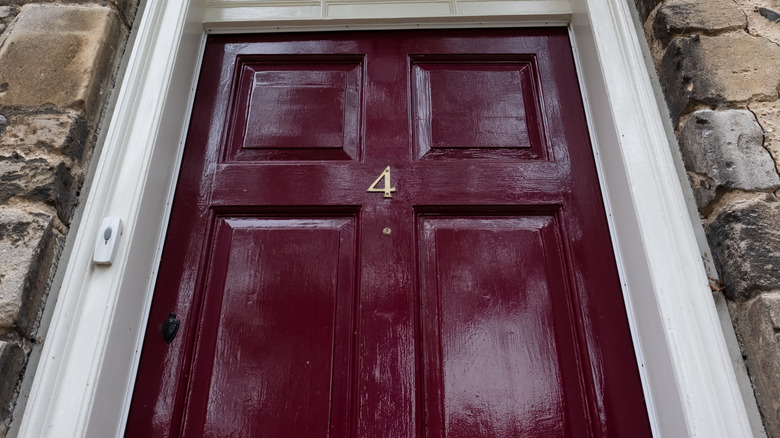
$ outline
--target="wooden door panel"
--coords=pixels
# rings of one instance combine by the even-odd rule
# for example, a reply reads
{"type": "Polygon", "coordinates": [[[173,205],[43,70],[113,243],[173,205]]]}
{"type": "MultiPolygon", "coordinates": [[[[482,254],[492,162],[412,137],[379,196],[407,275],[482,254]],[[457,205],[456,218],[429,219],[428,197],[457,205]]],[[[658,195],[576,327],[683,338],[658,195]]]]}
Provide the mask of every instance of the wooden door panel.
{"type": "Polygon", "coordinates": [[[297,218],[279,219],[240,217],[219,217],[217,222],[204,308],[199,326],[209,330],[200,330],[192,380],[190,384],[185,431],[186,435],[215,437],[234,436],[316,437],[345,436],[350,413],[348,408],[355,299],[355,218],[297,218]]]}
{"type": "Polygon", "coordinates": [[[415,133],[415,149],[418,158],[450,158],[454,159],[475,158],[512,158],[532,159],[544,156],[544,147],[538,97],[539,84],[536,78],[534,58],[522,59],[492,56],[469,57],[451,56],[420,56],[411,58],[412,96],[410,101],[415,133]]]}
{"type": "Polygon", "coordinates": [[[235,89],[232,105],[228,110],[231,114],[227,161],[353,159],[358,158],[362,107],[362,56],[326,56],[275,56],[269,57],[245,56],[237,58],[235,89]]]}
{"type": "Polygon", "coordinates": [[[587,412],[580,373],[583,366],[576,352],[566,273],[558,232],[557,216],[448,217],[424,216],[420,217],[420,289],[423,374],[427,437],[474,438],[542,436],[546,437],[589,436],[587,412]]]}

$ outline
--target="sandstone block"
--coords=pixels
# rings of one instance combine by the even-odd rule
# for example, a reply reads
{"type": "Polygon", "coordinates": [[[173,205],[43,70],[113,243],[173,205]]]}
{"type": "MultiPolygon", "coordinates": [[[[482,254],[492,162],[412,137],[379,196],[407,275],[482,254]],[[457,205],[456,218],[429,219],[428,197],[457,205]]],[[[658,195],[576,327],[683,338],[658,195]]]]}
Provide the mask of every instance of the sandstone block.
{"type": "Polygon", "coordinates": [[[698,0],[669,0],[658,9],[653,25],[655,35],[666,45],[674,35],[703,33],[707,34],[730,30],[744,29],[747,25],[747,20],[744,13],[733,0],[709,0],[705,2],[698,0]]]}
{"type": "Polygon", "coordinates": [[[40,213],[31,213],[3,206],[0,210],[0,333],[15,330],[27,338],[35,328],[52,273],[53,263],[57,257],[65,238],[53,228],[53,217],[40,213]]]}
{"type": "Polygon", "coordinates": [[[22,7],[13,25],[7,32],[6,39],[0,50],[0,86],[6,90],[0,93],[0,105],[13,106],[37,106],[49,103],[59,107],[68,107],[87,110],[89,114],[96,114],[102,104],[101,95],[105,90],[113,70],[113,60],[123,38],[122,28],[117,15],[112,8],[95,6],[50,4],[30,4],[22,7]]]}
{"type": "Polygon", "coordinates": [[[79,112],[66,110],[62,113],[46,114],[20,114],[8,115],[5,128],[0,128],[0,155],[9,155],[10,151],[30,157],[40,157],[50,154],[66,157],[78,162],[82,157],[87,139],[89,134],[87,128],[86,122],[79,112]]]}
{"type": "Polygon", "coordinates": [[[4,376],[0,381],[0,424],[8,422],[13,404],[16,397],[16,389],[25,362],[26,354],[23,348],[19,346],[19,342],[14,342],[10,339],[6,340],[0,340],[0,376],[4,376]]]}
{"type": "Polygon", "coordinates": [[[0,204],[7,204],[10,199],[22,199],[42,202],[56,208],[60,220],[64,223],[68,223],[76,203],[77,196],[78,182],[74,180],[70,170],[61,157],[43,158],[27,158],[19,153],[13,152],[8,155],[0,155],[0,204]]]}
{"type": "Polygon", "coordinates": [[[780,187],[780,180],[772,157],[763,146],[764,136],[761,128],[750,111],[742,110],[729,110],[723,111],[701,110],[693,113],[686,122],[679,137],[683,158],[688,171],[700,175],[699,184],[694,184],[694,191],[700,208],[706,206],[712,199],[717,190],[723,188],[749,190],[762,190],[780,187]]]}
{"type": "Polygon", "coordinates": [[[771,195],[754,195],[756,196],[732,204],[724,208],[705,229],[714,260],[725,286],[724,292],[730,300],[743,301],[752,297],[762,290],[780,289],[780,226],[780,202],[771,195]]]}
{"type": "Polygon", "coordinates": [[[678,123],[680,117],[692,103],[701,103],[711,105],[720,105],[726,103],[744,103],[750,100],[758,100],[771,101],[776,100],[780,83],[780,46],[763,38],[751,36],[743,32],[734,32],[716,36],[698,36],[673,39],[660,62],[659,76],[674,123],[678,123]]]}
{"type": "Polygon", "coordinates": [[[736,331],[740,341],[754,388],[757,401],[762,412],[766,428],[769,436],[780,436],[780,379],[776,378],[780,375],[780,292],[774,291],[760,295],[756,299],[738,306],[732,305],[732,313],[736,331]]]}

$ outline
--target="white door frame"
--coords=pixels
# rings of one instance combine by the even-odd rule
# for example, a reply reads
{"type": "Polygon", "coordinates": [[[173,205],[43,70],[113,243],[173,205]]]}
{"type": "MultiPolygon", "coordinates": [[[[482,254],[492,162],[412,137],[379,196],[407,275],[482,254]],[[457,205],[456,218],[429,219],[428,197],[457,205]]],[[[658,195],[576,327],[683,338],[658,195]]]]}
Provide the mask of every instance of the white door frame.
{"type": "Polygon", "coordinates": [[[369,28],[474,27],[489,25],[569,25],[590,122],[593,145],[654,436],[728,438],[753,436],[723,336],[683,194],[627,0],[450,0],[415,1],[405,0],[317,0],[297,2],[237,0],[148,0],[143,15],[81,220],[65,270],[63,281],[18,435],[31,438],[47,437],[120,436],[123,431],[183,144],[206,32],[310,30],[369,28]],[[125,224],[115,261],[110,267],[91,264],[92,249],[102,217],[119,216],[125,224]]]}

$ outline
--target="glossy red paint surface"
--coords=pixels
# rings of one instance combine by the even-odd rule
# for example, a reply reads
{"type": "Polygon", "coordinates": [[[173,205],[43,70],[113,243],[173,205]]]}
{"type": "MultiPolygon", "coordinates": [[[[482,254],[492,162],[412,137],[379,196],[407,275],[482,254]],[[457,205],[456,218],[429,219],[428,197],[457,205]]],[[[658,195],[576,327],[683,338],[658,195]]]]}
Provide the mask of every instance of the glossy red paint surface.
{"type": "Polygon", "coordinates": [[[127,436],[403,437],[645,437],[650,432],[565,28],[536,30],[420,31],[210,37],[206,53],[127,428],[127,436]],[[159,329],[171,311],[183,321],[177,339],[166,345],[159,329]],[[392,197],[365,191],[389,165],[392,197]]]}
{"type": "Polygon", "coordinates": [[[582,392],[568,389],[578,387],[578,369],[573,330],[566,315],[568,306],[556,216],[515,215],[469,218],[421,217],[421,280],[423,339],[423,362],[426,366],[424,396],[429,436],[466,437],[508,437],[525,436],[532,431],[534,436],[579,436],[587,426],[587,413],[582,392]]]}

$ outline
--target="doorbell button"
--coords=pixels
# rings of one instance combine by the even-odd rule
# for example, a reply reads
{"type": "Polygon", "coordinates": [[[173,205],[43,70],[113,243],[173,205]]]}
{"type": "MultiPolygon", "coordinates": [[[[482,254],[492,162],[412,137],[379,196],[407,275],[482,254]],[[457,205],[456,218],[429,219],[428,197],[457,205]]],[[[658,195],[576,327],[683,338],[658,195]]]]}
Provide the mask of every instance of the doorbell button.
{"type": "Polygon", "coordinates": [[[113,261],[118,246],[118,242],[121,235],[122,222],[119,217],[105,217],[101,223],[95,244],[93,256],[93,263],[101,265],[110,265],[113,261]]]}

